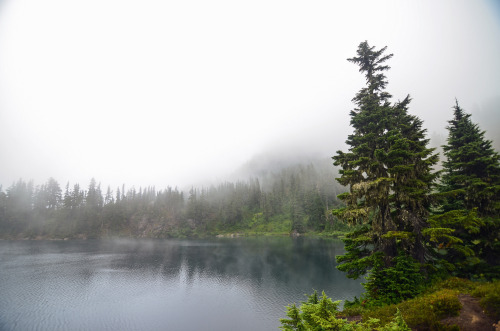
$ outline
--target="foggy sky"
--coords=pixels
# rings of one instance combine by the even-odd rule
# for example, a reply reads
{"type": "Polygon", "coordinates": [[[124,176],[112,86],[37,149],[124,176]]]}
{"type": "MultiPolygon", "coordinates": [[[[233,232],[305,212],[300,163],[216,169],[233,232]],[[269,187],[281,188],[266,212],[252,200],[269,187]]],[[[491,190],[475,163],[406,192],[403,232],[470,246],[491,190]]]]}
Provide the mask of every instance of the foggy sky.
{"type": "Polygon", "coordinates": [[[165,186],[190,185],[204,179],[222,179],[254,156],[267,151],[284,150],[295,154],[331,156],[339,149],[346,149],[344,142],[350,131],[349,112],[353,107],[351,100],[365,82],[357,67],[345,60],[355,55],[358,44],[365,40],[378,48],[385,46],[394,56],[390,63],[388,90],[396,102],[411,94],[410,112],[422,118],[430,135],[446,137],[446,121],[451,118],[455,99],[493,137],[500,121],[500,5],[498,1],[287,1],[264,0],[260,1],[129,1],[5,0],[0,2],[0,182],[5,188],[20,178],[40,184],[53,176],[63,187],[67,181],[86,186],[92,177],[106,185],[165,186]]]}

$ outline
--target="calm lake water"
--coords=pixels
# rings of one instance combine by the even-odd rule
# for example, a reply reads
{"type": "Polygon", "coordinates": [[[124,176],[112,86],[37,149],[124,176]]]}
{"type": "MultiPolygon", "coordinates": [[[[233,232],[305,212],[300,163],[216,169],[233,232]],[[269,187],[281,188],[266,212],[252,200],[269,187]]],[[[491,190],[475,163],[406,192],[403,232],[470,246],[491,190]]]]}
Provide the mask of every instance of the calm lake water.
{"type": "Polygon", "coordinates": [[[280,324],[279,319],[285,317],[285,306],[294,302],[299,303],[316,288],[337,300],[351,299],[363,291],[359,281],[348,280],[344,274],[335,269],[335,256],[344,253],[342,241],[305,238],[274,237],[201,240],[116,240],[62,241],[0,241],[0,330],[251,330],[276,330],[280,324]]]}

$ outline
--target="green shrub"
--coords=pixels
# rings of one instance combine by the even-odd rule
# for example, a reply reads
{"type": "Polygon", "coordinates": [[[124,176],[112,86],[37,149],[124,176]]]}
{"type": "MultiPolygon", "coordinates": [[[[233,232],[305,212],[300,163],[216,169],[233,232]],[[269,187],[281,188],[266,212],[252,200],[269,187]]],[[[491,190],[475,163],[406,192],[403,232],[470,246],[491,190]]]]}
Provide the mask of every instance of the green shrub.
{"type": "Polygon", "coordinates": [[[492,283],[486,283],[477,285],[475,289],[471,292],[473,296],[480,297],[480,304],[487,314],[498,320],[500,317],[500,281],[496,281],[492,283]]]}
{"type": "Polygon", "coordinates": [[[280,319],[281,325],[280,329],[287,331],[331,330],[346,331],[369,331],[373,330],[388,331],[410,331],[400,311],[396,309],[394,314],[392,314],[386,323],[381,323],[379,319],[373,318],[369,318],[365,321],[361,323],[349,322],[347,320],[339,318],[338,306],[341,301],[333,301],[323,293],[319,298],[316,291],[308,297],[307,301],[303,302],[299,308],[294,304],[287,306],[287,315],[289,318],[280,319]]]}
{"type": "Polygon", "coordinates": [[[360,305],[348,307],[345,306],[345,304],[344,304],[344,308],[342,312],[341,311],[342,316],[355,316],[362,315],[365,309],[360,305]]]}
{"type": "Polygon", "coordinates": [[[374,259],[374,267],[366,278],[367,282],[363,285],[367,291],[366,300],[371,305],[377,305],[397,303],[407,299],[413,298],[424,290],[424,278],[421,273],[420,266],[414,259],[400,252],[400,254],[393,259],[394,267],[387,267],[383,265],[381,254],[374,259]]]}
{"type": "Polygon", "coordinates": [[[302,303],[299,310],[295,304],[287,307],[287,315],[290,319],[280,319],[283,326],[279,327],[283,330],[340,330],[348,322],[342,319],[337,319],[339,301],[333,301],[323,292],[319,298],[316,290],[312,295],[308,296],[308,300],[302,303]]]}
{"type": "Polygon", "coordinates": [[[435,289],[447,289],[460,291],[462,293],[470,293],[474,290],[476,286],[475,286],[474,282],[471,281],[466,279],[455,277],[451,277],[441,282],[440,282],[433,287],[435,289]]]}
{"type": "Polygon", "coordinates": [[[455,325],[448,326],[440,324],[440,320],[447,317],[458,316],[461,309],[461,304],[458,298],[458,294],[470,294],[479,298],[479,303],[487,313],[497,320],[500,320],[500,281],[496,281],[487,283],[483,282],[476,282],[460,278],[452,277],[435,283],[431,286],[422,294],[412,299],[396,304],[392,304],[381,306],[371,306],[366,304],[365,300],[360,300],[356,297],[354,301],[345,304],[342,316],[346,316],[361,315],[365,326],[370,322],[377,321],[377,326],[372,329],[382,328],[379,325],[390,325],[391,321],[396,313],[398,309],[409,327],[413,328],[429,330],[456,331],[460,329],[455,325]]]}
{"type": "Polygon", "coordinates": [[[426,304],[429,304],[438,319],[450,316],[458,316],[462,307],[460,302],[458,298],[458,292],[453,290],[447,289],[443,289],[433,293],[425,297],[426,304]]]}
{"type": "Polygon", "coordinates": [[[397,305],[393,304],[370,310],[366,310],[363,314],[363,321],[367,321],[370,318],[378,318],[383,325],[389,323],[399,308],[404,319],[408,325],[413,328],[417,327],[425,329],[440,329],[439,320],[445,317],[458,315],[460,311],[461,307],[457,291],[448,289],[443,289],[429,294],[421,295],[413,299],[405,301],[397,305]]]}
{"type": "Polygon", "coordinates": [[[383,331],[411,331],[411,330],[408,326],[404,320],[402,315],[399,309],[397,309],[397,311],[395,315],[393,320],[378,330],[383,331]]]}

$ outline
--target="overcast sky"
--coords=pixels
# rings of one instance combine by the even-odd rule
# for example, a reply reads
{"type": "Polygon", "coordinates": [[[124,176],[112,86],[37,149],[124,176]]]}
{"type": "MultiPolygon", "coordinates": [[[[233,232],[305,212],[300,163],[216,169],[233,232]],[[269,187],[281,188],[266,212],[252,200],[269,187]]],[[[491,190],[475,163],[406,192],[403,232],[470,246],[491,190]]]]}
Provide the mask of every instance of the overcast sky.
{"type": "Polygon", "coordinates": [[[0,0],[0,182],[5,188],[20,178],[40,184],[53,176],[63,187],[67,181],[87,186],[92,177],[103,184],[165,187],[189,185],[203,179],[221,179],[257,154],[281,148],[299,154],[315,153],[321,156],[333,156],[338,148],[346,149],[344,142],[349,132],[349,112],[353,107],[351,99],[365,83],[357,67],[345,60],[355,55],[358,44],[365,40],[378,48],[386,46],[394,56],[390,63],[388,90],[396,101],[409,94],[413,97],[410,112],[421,117],[430,134],[443,134],[456,96],[464,109],[487,126],[499,122],[500,104],[500,1],[300,1],[282,0],[223,1],[25,0],[0,0]]]}

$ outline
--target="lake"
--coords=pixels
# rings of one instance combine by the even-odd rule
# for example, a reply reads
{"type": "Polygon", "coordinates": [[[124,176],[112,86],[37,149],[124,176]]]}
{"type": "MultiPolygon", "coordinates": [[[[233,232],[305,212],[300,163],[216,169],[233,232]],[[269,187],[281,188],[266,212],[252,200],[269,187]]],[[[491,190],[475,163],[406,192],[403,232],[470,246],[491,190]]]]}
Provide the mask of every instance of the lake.
{"type": "Polygon", "coordinates": [[[48,241],[0,241],[0,330],[253,330],[276,330],[280,325],[279,319],[286,317],[285,306],[291,303],[301,303],[313,290],[324,291],[335,300],[351,299],[364,291],[359,281],[348,280],[343,273],[336,270],[335,256],[344,253],[342,241],[313,238],[264,237],[260,238],[226,238],[206,240],[126,240],[48,241]]]}

